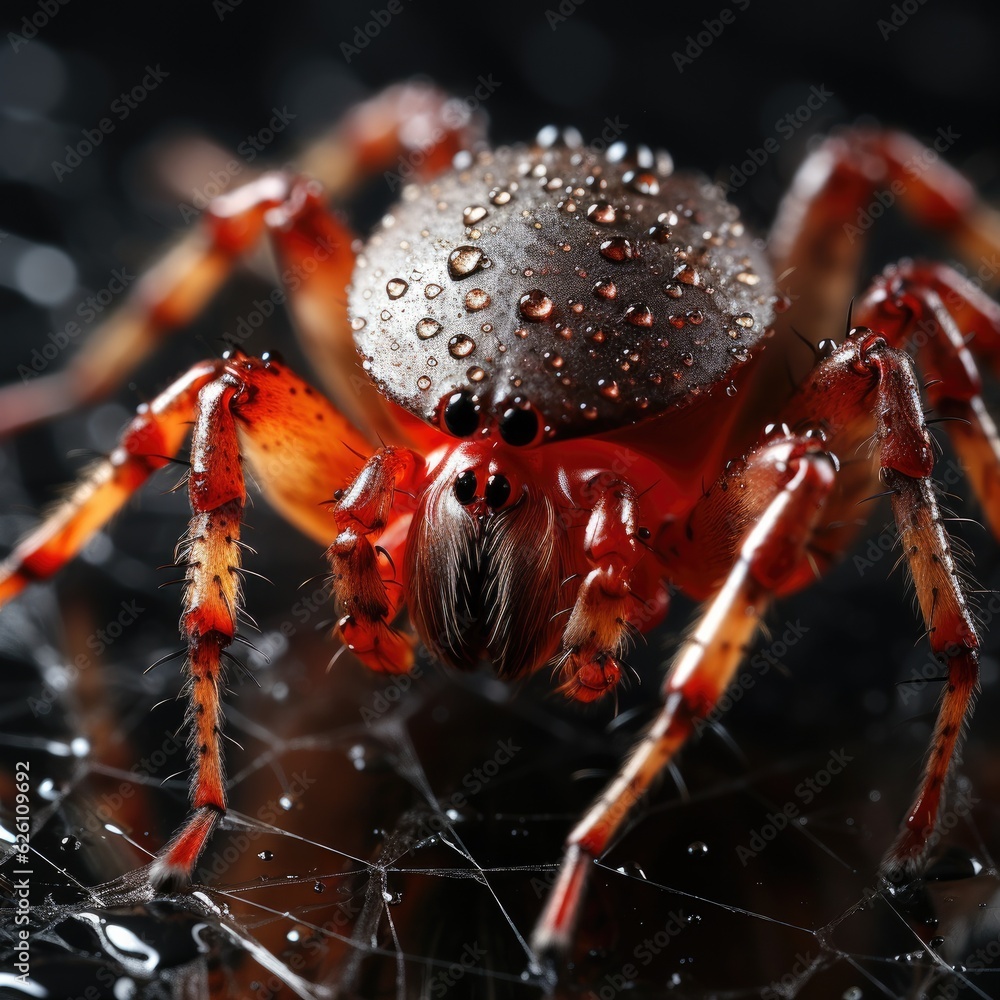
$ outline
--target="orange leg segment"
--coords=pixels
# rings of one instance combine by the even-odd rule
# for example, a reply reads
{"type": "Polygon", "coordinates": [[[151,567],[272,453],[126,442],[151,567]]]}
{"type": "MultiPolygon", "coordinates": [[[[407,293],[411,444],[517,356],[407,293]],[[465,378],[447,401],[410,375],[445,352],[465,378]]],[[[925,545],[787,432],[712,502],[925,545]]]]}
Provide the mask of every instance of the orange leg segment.
{"type": "MultiPolygon", "coordinates": [[[[272,235],[282,261],[282,277],[313,361],[343,399],[346,414],[361,424],[360,402],[367,418],[380,411],[371,405],[374,392],[356,367],[345,305],[345,291],[353,266],[352,233],[327,210],[319,198],[319,185],[281,173],[268,173],[211,201],[199,227],[184,238],[143,276],[108,320],[97,328],[66,370],[0,389],[0,437],[105,397],[169,334],[192,321],[229,276],[240,257],[255,249],[265,231],[272,235]]],[[[304,175],[320,178],[330,198],[345,195],[372,172],[412,162],[414,175],[428,176],[447,167],[455,153],[474,144],[482,132],[482,122],[442,92],[422,83],[394,86],[361,104],[303,158],[304,175]]]]}
{"type": "Polygon", "coordinates": [[[916,354],[927,383],[927,396],[936,414],[948,419],[945,427],[972,483],[995,536],[1000,538],[1000,435],[982,400],[982,382],[975,358],[984,359],[995,372],[1000,366],[1000,307],[992,299],[948,266],[938,264],[905,261],[884,271],[855,305],[854,322],[881,331],[893,346],[916,354]]]}
{"type": "MultiPolygon", "coordinates": [[[[665,683],[663,709],[628,761],[569,836],[559,875],[534,933],[531,944],[537,956],[564,953],[569,947],[591,864],[604,853],[633,810],[691,734],[698,722],[709,714],[736,673],[771,596],[803,560],[803,551],[834,480],[834,465],[819,443],[808,438],[784,438],[766,443],[746,459],[746,467],[757,469],[769,482],[769,500],[756,524],[743,537],[734,566],[677,655],[665,683]]],[[[725,474],[724,498],[739,496],[742,470],[725,474]]]]}
{"type": "Polygon", "coordinates": [[[851,129],[827,139],[802,163],[780,208],[770,236],[770,251],[783,288],[793,301],[789,310],[780,319],[781,324],[798,330],[815,342],[840,336],[845,312],[857,283],[868,231],[888,206],[900,206],[915,221],[948,237],[977,274],[989,280],[997,276],[1000,257],[1000,214],[980,201],[971,183],[944,161],[941,154],[960,138],[942,130],[929,147],[902,133],[870,129],[851,129]]]}
{"type": "MultiPolygon", "coordinates": [[[[373,544],[389,526],[397,523],[400,512],[394,510],[397,490],[415,497],[424,468],[423,459],[408,449],[388,447],[377,452],[369,459],[348,488],[342,492],[334,509],[339,531],[326,553],[331,565],[334,594],[343,613],[337,628],[346,646],[368,666],[381,672],[409,672],[413,663],[413,642],[410,637],[394,630],[390,624],[401,607],[403,592],[402,586],[387,587],[379,557],[393,570],[395,564],[390,551],[373,544]]],[[[391,546],[399,555],[402,539],[394,532],[396,543],[391,546]]]]}
{"type": "Polygon", "coordinates": [[[161,467],[179,450],[193,422],[188,494],[192,513],[187,534],[178,548],[178,562],[186,567],[181,633],[188,646],[187,669],[193,774],[191,790],[192,816],[150,866],[150,877],[157,885],[187,883],[209,836],[227,807],[221,741],[224,652],[235,636],[240,602],[240,531],[246,495],[243,471],[244,454],[273,503],[287,518],[326,545],[337,526],[325,503],[349,482],[363,461],[365,439],[323,396],[274,358],[256,359],[237,353],[223,360],[198,364],[139,413],[122,435],[119,447],[38,529],[26,538],[0,568],[0,598],[9,598],[32,579],[52,574],[79,550],[156,468],[161,467]]]}

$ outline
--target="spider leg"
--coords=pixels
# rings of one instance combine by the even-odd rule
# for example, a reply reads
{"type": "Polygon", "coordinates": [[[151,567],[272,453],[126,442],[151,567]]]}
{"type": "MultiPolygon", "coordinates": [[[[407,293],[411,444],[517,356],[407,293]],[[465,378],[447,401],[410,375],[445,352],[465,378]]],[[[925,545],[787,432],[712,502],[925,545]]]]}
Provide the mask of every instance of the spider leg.
{"type": "Polygon", "coordinates": [[[805,585],[815,572],[809,547],[814,536],[856,499],[857,480],[833,475],[830,453],[852,454],[875,431],[882,480],[892,492],[893,510],[933,651],[947,664],[949,677],[921,787],[886,867],[911,869],[922,859],[937,822],[945,780],[972,703],[978,675],[978,640],[932,485],[933,447],[925,424],[913,362],[879,335],[862,329],[818,365],[791,402],[785,417],[793,427],[826,427],[826,444],[815,434],[789,438],[782,424],[742,461],[731,463],[715,487],[706,492],[687,521],[671,523],[658,537],[657,548],[679,585],[696,596],[711,595],[711,600],[677,657],[666,679],[662,712],[619,774],[569,836],[561,872],[532,939],[537,953],[567,950],[590,866],[609,846],[637,802],[716,703],[735,673],[769,600],[805,585]],[[684,555],[698,529],[706,535],[698,540],[703,562],[684,555]]]}
{"type": "Polygon", "coordinates": [[[373,543],[397,519],[385,545],[379,546],[392,566],[397,562],[392,553],[400,555],[410,517],[401,517],[404,504],[398,501],[397,494],[414,498],[424,467],[423,460],[414,452],[402,448],[386,447],[372,454],[333,509],[339,532],[326,553],[331,565],[334,595],[343,614],[336,627],[346,646],[368,666],[382,672],[408,672],[413,664],[413,639],[393,630],[390,625],[403,603],[404,587],[387,587],[379,566],[379,553],[373,543]]]}
{"type": "Polygon", "coordinates": [[[141,411],[123,433],[113,456],[99,464],[72,496],[18,546],[0,568],[0,599],[8,599],[34,579],[50,576],[69,560],[151,474],[178,451],[193,423],[188,493],[192,512],[189,528],[179,548],[179,560],[187,567],[181,631],[186,643],[193,774],[191,789],[192,816],[151,865],[150,876],[155,883],[187,882],[207,840],[226,807],[221,744],[222,655],[235,636],[240,599],[240,528],[246,496],[242,464],[246,456],[273,506],[304,531],[326,544],[335,529],[334,518],[320,504],[358,470],[366,441],[323,396],[280,363],[236,354],[226,360],[200,363],[141,411]]]}
{"type": "MultiPolygon", "coordinates": [[[[271,236],[282,265],[283,290],[271,294],[270,302],[279,304],[288,296],[310,355],[331,385],[344,412],[362,427],[374,420],[373,433],[390,430],[386,407],[358,367],[345,306],[345,291],[353,267],[352,232],[326,209],[320,198],[321,185],[283,173],[268,173],[214,199],[203,214],[198,228],[186,235],[135,284],[119,308],[97,328],[65,370],[0,388],[0,437],[107,396],[169,334],[193,321],[232,271],[239,259],[255,249],[266,231],[271,236]]],[[[344,195],[374,171],[400,164],[416,163],[415,176],[445,168],[453,155],[479,135],[475,123],[441,92],[420,83],[392,87],[353,110],[322,144],[328,196],[344,195]]],[[[315,155],[307,160],[306,170],[318,165],[315,155]]]]}
{"type": "Polygon", "coordinates": [[[936,414],[949,418],[945,427],[971,481],[995,536],[1000,537],[1000,435],[982,400],[982,382],[975,357],[983,358],[996,372],[1000,364],[1000,306],[976,286],[944,264],[904,261],[881,274],[854,306],[854,322],[860,326],[868,326],[884,334],[892,345],[916,355],[921,369],[929,381],[925,393],[936,414]],[[967,344],[965,334],[973,335],[967,344]]]}
{"type": "MultiPolygon", "coordinates": [[[[891,505],[931,648],[947,669],[948,677],[921,783],[900,835],[885,861],[888,874],[914,870],[925,856],[939,816],[945,784],[964,726],[970,716],[978,683],[978,638],[946,527],[937,502],[933,480],[934,450],[925,423],[913,362],[877,332],[862,328],[854,331],[852,336],[815,370],[790,403],[786,417],[793,426],[822,414],[832,445],[846,455],[865,435],[863,414],[874,413],[876,439],[882,481],[891,493],[891,505]]],[[[846,496],[830,507],[831,518],[838,519],[839,505],[852,499],[846,496]]]]}
{"type": "Polygon", "coordinates": [[[559,659],[560,691],[568,697],[587,702],[599,699],[614,689],[621,679],[621,664],[619,660],[631,630],[635,628],[646,631],[662,618],[667,609],[667,593],[659,579],[659,568],[651,558],[643,561],[644,551],[636,540],[637,496],[631,484],[608,475],[595,477],[583,491],[594,498],[585,533],[585,555],[592,568],[580,585],[562,637],[562,654],[559,659]],[[650,566],[653,572],[642,574],[642,581],[636,580],[640,565],[650,566]],[[654,593],[647,603],[634,592],[635,587],[643,597],[654,593]]]}
{"type": "Polygon", "coordinates": [[[737,671],[771,597],[803,560],[804,550],[834,479],[834,464],[817,440],[787,437],[762,444],[739,467],[731,466],[720,481],[720,487],[700,502],[716,506],[715,514],[731,514],[742,524],[742,487],[751,480],[768,491],[759,517],[736,545],[736,559],[677,655],[664,685],[664,703],[660,713],[619,773],[569,835],[559,875],[531,940],[536,956],[563,952],[569,947],[591,864],[606,851],[634,808],[690,736],[699,721],[708,716],[737,671]]]}
{"type": "Polygon", "coordinates": [[[844,313],[857,284],[867,233],[888,207],[898,205],[917,222],[948,237],[974,273],[978,284],[989,284],[1000,272],[1000,214],[980,201],[972,184],[939,156],[958,137],[941,134],[934,141],[937,149],[925,146],[906,133],[854,128],[826,139],[801,165],[783,201],[770,234],[770,249],[777,275],[789,272],[780,284],[792,300],[789,310],[778,319],[781,326],[797,329],[814,341],[837,338],[841,333],[844,313]]]}

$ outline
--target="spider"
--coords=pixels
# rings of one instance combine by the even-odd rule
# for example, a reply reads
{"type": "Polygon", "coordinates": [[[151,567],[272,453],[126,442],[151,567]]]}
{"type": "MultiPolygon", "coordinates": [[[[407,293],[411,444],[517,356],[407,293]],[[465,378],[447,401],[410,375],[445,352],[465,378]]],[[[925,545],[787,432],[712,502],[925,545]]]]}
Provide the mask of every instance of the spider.
{"type": "Polygon", "coordinates": [[[925,400],[944,418],[994,532],[1000,529],[997,431],[983,404],[976,355],[994,363],[1000,353],[1000,309],[980,288],[946,265],[905,260],[886,269],[849,306],[864,243],[850,226],[886,189],[915,220],[951,238],[970,261],[1000,250],[1000,223],[961,176],[908,135],[857,128],[827,140],[806,159],[779,211],[768,249],[751,237],[719,189],[701,176],[674,174],[669,155],[639,147],[587,148],[570,132],[545,131],[535,144],[490,150],[479,122],[432,88],[407,83],[358,106],[306,160],[304,174],[268,173],[212,201],[198,228],[158,263],[69,370],[0,391],[0,430],[8,432],[100,397],[168,333],[192,319],[241,257],[267,236],[279,261],[284,291],[305,347],[336,405],[274,355],[249,356],[238,347],[196,365],[135,414],[114,451],[0,566],[0,603],[58,570],[190,436],[190,527],[177,552],[186,576],[181,631],[186,642],[192,770],[190,817],[147,869],[153,885],[186,885],[227,804],[221,745],[223,654],[238,632],[245,461],[279,513],[326,547],[341,643],[375,671],[407,672],[418,640],[446,665],[467,670],[488,659],[499,676],[514,680],[551,665],[565,696],[588,703],[615,693],[629,639],[665,618],[672,586],[705,604],[662,682],[662,709],[618,774],[567,837],[563,862],[531,941],[539,956],[569,950],[590,870],[693,732],[710,719],[771,604],[820,576],[853,541],[856,505],[874,491],[888,493],[931,647],[949,676],[920,785],[883,868],[895,880],[919,872],[942,807],[945,786],[977,685],[979,640],[933,485],[934,456],[917,371],[926,375],[925,400]],[[420,164],[419,173],[363,248],[326,204],[399,161],[420,164]],[[790,389],[766,361],[784,355],[800,329],[817,341],[815,365],[790,389]]]}

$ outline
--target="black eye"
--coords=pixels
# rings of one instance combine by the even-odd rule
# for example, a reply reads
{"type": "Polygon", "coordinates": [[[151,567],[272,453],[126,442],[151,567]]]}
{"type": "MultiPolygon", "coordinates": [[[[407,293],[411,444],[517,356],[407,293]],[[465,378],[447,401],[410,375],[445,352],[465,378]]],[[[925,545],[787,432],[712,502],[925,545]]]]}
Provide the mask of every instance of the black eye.
{"type": "Polygon", "coordinates": [[[460,504],[466,506],[472,503],[475,498],[477,487],[477,479],[475,473],[471,470],[467,470],[459,475],[456,480],[454,486],[454,493],[460,504]]]}
{"type": "Polygon", "coordinates": [[[506,443],[515,446],[523,446],[531,443],[535,440],[539,427],[538,415],[534,409],[514,406],[505,411],[499,425],[500,434],[506,443]]]}
{"type": "Polygon", "coordinates": [[[443,416],[445,426],[449,432],[458,437],[466,437],[475,432],[479,425],[479,407],[468,392],[460,392],[452,395],[445,406],[443,416]]]}
{"type": "Polygon", "coordinates": [[[510,483],[505,476],[497,474],[489,477],[485,492],[485,499],[488,506],[493,509],[497,509],[503,506],[509,498],[511,491],[511,487],[510,483]]]}

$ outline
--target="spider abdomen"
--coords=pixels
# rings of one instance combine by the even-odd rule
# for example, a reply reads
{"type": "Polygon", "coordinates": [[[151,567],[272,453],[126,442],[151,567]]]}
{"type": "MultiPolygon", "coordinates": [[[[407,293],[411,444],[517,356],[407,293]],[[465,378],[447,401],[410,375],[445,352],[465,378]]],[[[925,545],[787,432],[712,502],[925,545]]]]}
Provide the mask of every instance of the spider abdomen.
{"type": "Polygon", "coordinates": [[[479,408],[499,419],[513,402],[530,404],[543,415],[547,437],[574,437],[613,429],[676,406],[725,381],[733,368],[745,362],[773,319],[774,292],[766,257],[745,232],[737,211],[704,177],[671,174],[667,157],[613,161],[600,152],[561,146],[511,147],[484,153],[425,187],[411,186],[360,255],[350,296],[356,342],[367,370],[383,393],[430,423],[439,421],[442,400],[459,391],[471,394],[479,408]]]}

